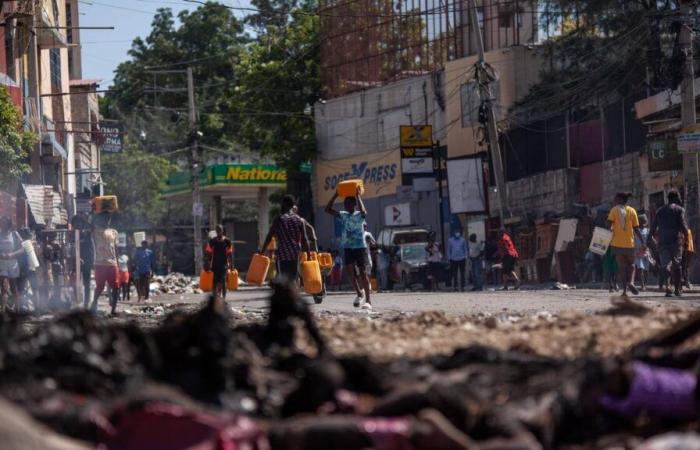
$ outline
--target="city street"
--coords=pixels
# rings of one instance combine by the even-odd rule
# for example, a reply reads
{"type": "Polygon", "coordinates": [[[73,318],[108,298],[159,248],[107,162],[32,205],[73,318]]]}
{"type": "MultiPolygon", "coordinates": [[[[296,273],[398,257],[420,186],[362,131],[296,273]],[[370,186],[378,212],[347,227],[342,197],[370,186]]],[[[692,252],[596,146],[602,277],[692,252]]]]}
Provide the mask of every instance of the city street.
{"type": "MultiPolygon", "coordinates": [[[[615,297],[606,290],[594,289],[548,290],[533,290],[525,289],[520,291],[493,291],[457,293],[449,292],[397,292],[373,294],[373,314],[405,312],[438,311],[453,315],[470,315],[483,313],[494,314],[505,312],[526,314],[544,311],[552,313],[567,311],[590,313],[606,310],[611,307],[611,298],[615,297]]],[[[630,298],[648,307],[658,307],[662,306],[688,308],[700,306],[700,292],[692,292],[681,298],[665,298],[661,292],[643,292],[638,296],[630,298]]],[[[227,301],[231,307],[257,310],[266,308],[269,290],[265,288],[243,288],[227,295],[227,301]]],[[[367,312],[353,307],[354,292],[331,292],[320,305],[313,305],[313,309],[317,312],[365,314],[367,312]]],[[[186,295],[159,295],[154,298],[152,302],[169,304],[180,303],[190,304],[199,302],[204,296],[188,294],[186,295]]],[[[130,303],[120,304],[120,310],[128,309],[130,303]]]]}

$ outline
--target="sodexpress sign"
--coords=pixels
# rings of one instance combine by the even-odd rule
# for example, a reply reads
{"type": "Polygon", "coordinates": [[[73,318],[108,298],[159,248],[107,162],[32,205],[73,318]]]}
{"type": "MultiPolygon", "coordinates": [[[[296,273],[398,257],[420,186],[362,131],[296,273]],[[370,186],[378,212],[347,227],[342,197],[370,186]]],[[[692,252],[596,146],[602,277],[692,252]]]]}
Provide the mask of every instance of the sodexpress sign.
{"type": "Polygon", "coordinates": [[[382,153],[366,155],[341,160],[321,161],[316,161],[317,185],[317,205],[324,205],[334,193],[339,182],[350,179],[362,179],[365,187],[365,198],[371,198],[386,195],[394,194],[401,178],[400,155],[398,150],[394,150],[382,153]]]}

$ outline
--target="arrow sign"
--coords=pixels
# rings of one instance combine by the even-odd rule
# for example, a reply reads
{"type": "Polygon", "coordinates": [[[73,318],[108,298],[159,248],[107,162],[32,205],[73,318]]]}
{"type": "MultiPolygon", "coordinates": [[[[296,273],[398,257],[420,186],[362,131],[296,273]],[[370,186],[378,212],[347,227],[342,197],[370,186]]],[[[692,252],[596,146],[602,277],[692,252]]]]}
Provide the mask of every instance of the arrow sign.
{"type": "Polygon", "coordinates": [[[399,218],[401,215],[401,211],[397,208],[394,206],[392,207],[393,211],[393,219],[395,223],[399,218]]]}

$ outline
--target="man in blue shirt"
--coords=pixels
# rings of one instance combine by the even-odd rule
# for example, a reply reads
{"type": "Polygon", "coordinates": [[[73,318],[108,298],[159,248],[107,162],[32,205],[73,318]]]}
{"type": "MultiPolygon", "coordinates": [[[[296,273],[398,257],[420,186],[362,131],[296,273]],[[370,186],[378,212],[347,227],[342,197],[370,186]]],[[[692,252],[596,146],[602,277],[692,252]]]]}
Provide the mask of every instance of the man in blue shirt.
{"type": "Polygon", "coordinates": [[[150,281],[155,264],[155,259],[153,251],[148,248],[148,241],[143,241],[140,248],[137,249],[134,256],[134,260],[136,268],[138,302],[144,299],[148,300],[150,292],[150,281]]]}
{"type": "Polygon", "coordinates": [[[449,238],[447,249],[447,256],[450,263],[451,277],[451,281],[454,292],[458,291],[457,279],[459,274],[460,280],[460,286],[461,291],[464,291],[465,285],[466,266],[467,248],[467,244],[460,230],[455,230],[452,237],[449,238]]]}
{"type": "Polygon", "coordinates": [[[366,216],[366,210],[361,198],[359,186],[355,197],[345,197],[344,202],[345,211],[337,211],[332,207],[339,194],[334,194],[326,207],[325,211],[340,220],[342,226],[341,245],[345,253],[344,263],[348,277],[356,291],[357,295],[353,305],[365,309],[371,309],[369,272],[371,268],[364,227],[366,216]]]}

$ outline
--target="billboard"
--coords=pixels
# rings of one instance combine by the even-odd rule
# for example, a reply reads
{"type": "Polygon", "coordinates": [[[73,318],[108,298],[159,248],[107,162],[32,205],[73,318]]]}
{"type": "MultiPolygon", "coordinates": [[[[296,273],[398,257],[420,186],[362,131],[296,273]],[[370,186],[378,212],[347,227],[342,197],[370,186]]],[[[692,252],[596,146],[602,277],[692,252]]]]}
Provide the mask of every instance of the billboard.
{"type": "Polygon", "coordinates": [[[359,179],[363,180],[365,192],[363,198],[373,198],[381,196],[394,194],[401,181],[400,153],[397,149],[385,152],[360,155],[350,158],[339,160],[319,160],[315,161],[316,173],[316,201],[319,206],[327,204],[335,191],[338,183],[345,180],[354,179],[359,179]]]}
{"type": "Polygon", "coordinates": [[[464,213],[471,214],[484,214],[487,209],[487,194],[484,183],[484,176],[483,163],[480,156],[447,159],[447,166],[448,188],[451,213],[454,214],[464,213]]]}
{"type": "Polygon", "coordinates": [[[123,126],[118,123],[101,123],[99,127],[100,130],[101,140],[99,147],[102,153],[121,153],[123,150],[123,126]]]}

